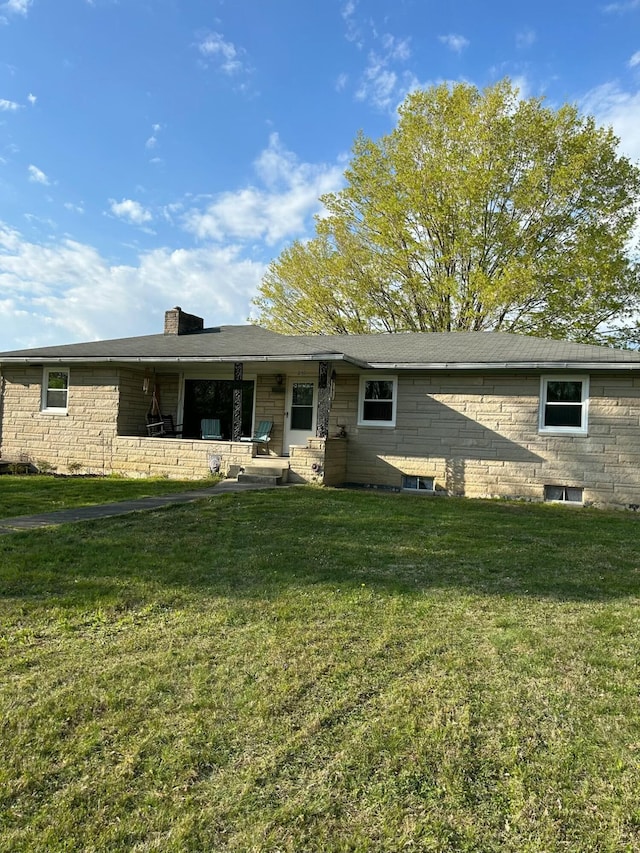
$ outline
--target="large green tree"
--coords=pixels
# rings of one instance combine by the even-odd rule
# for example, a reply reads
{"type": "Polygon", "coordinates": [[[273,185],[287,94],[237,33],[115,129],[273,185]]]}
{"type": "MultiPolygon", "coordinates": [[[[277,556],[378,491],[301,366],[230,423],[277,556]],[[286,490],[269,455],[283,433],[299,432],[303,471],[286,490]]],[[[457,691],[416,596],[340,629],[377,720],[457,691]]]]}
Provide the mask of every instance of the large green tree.
{"type": "Polygon", "coordinates": [[[307,242],[295,242],[271,263],[254,304],[259,308],[258,322],[280,332],[357,333],[376,331],[500,330],[585,341],[610,341],[621,334],[625,319],[639,305],[640,277],[630,242],[639,211],[640,169],[618,153],[618,138],[570,105],[551,110],[539,99],[520,99],[516,88],[506,79],[483,91],[467,84],[441,85],[411,93],[400,107],[397,128],[377,142],[360,135],[355,143],[343,190],[322,197],[327,214],[317,219],[315,237],[307,242]]]}

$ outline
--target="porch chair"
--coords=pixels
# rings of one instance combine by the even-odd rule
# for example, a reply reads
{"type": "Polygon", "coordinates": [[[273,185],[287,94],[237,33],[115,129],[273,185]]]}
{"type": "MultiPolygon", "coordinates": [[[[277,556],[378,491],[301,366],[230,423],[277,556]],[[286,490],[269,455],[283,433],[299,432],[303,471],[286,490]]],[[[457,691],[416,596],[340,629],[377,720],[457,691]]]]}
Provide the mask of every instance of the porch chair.
{"type": "Polygon", "coordinates": [[[201,420],[201,439],[217,440],[221,440],[222,438],[220,423],[219,419],[206,418],[201,420]]]}
{"type": "Polygon", "coordinates": [[[180,437],[182,434],[182,425],[175,426],[172,414],[148,413],[146,417],[147,423],[147,435],[153,437],[180,437]]]}
{"type": "Polygon", "coordinates": [[[258,450],[262,447],[264,447],[265,451],[268,451],[268,444],[270,440],[270,434],[273,426],[273,422],[264,420],[266,421],[260,421],[256,429],[251,437],[242,437],[240,441],[251,442],[258,445],[258,450]]]}

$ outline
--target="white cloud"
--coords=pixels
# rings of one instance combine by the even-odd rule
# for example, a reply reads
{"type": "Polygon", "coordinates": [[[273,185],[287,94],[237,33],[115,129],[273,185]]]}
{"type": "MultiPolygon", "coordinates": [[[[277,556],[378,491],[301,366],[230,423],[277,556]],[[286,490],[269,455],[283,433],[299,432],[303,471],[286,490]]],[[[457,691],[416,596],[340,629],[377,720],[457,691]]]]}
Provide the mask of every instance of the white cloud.
{"type": "Polygon", "coordinates": [[[517,91],[519,100],[526,100],[534,96],[531,84],[525,76],[521,75],[516,75],[511,78],[512,84],[517,91]]]}
{"type": "Polygon", "coordinates": [[[11,112],[19,110],[22,106],[16,102],[4,99],[0,99],[0,111],[4,111],[11,112]]]}
{"type": "Polygon", "coordinates": [[[32,4],[33,0],[7,0],[0,8],[4,12],[12,14],[19,14],[26,15],[29,9],[32,4]]]}
{"type": "Polygon", "coordinates": [[[362,46],[362,34],[360,28],[356,22],[355,15],[357,4],[357,0],[347,0],[342,9],[342,17],[346,25],[346,39],[351,42],[356,43],[360,49],[362,46]]]}
{"type": "Polygon", "coordinates": [[[396,91],[398,84],[398,76],[396,72],[386,67],[386,63],[375,54],[371,54],[361,82],[356,92],[356,99],[369,102],[379,109],[389,109],[397,99],[396,91]]]}
{"type": "Polygon", "coordinates": [[[28,165],[29,181],[31,182],[38,183],[44,185],[49,185],[50,183],[49,179],[45,173],[40,169],[34,165],[28,165]]]}
{"type": "Polygon", "coordinates": [[[603,10],[606,12],[618,12],[622,13],[634,10],[640,8],[640,0],[623,0],[623,2],[616,2],[605,5],[603,10]]]}
{"type": "Polygon", "coordinates": [[[535,42],[537,37],[535,31],[531,29],[525,29],[516,34],[516,46],[520,49],[524,49],[532,46],[535,42]]]}
{"type": "Polygon", "coordinates": [[[640,65],[640,51],[638,51],[633,54],[629,60],[628,65],[631,68],[636,67],[634,66],[640,65]]]}
{"type": "Polygon", "coordinates": [[[152,220],[152,214],[138,202],[130,199],[123,199],[120,203],[110,198],[110,210],[113,215],[132,224],[138,225],[142,225],[152,220]]]}
{"type": "MultiPolygon", "coordinates": [[[[202,242],[196,247],[160,247],[146,251],[137,251],[123,263],[107,258],[94,247],[68,238],[48,237],[43,240],[28,239],[12,226],[0,224],[0,339],[5,349],[161,332],[164,310],[177,304],[205,318],[206,324],[244,323],[269,260],[285,241],[310,234],[313,214],[322,211],[319,195],[341,187],[343,164],[305,164],[284,147],[275,133],[254,162],[254,183],[215,197],[194,197],[165,206],[156,215],[168,227],[182,227],[202,242]]],[[[111,200],[107,213],[143,227],[152,213],[139,202],[127,199],[111,200]]],[[[66,209],[81,214],[81,206],[66,202],[66,209]]]]}
{"type": "Polygon", "coordinates": [[[295,156],[281,145],[277,134],[273,134],[267,147],[253,164],[263,187],[249,186],[234,192],[222,193],[203,209],[191,208],[184,216],[185,229],[200,239],[252,241],[261,240],[272,246],[283,240],[301,236],[309,226],[311,217],[321,209],[319,196],[342,186],[342,168],[338,166],[316,165],[300,163],[295,156]]]}
{"type": "Polygon", "coordinates": [[[400,39],[388,33],[381,36],[381,42],[386,62],[395,61],[405,61],[409,59],[411,55],[410,42],[409,38],[400,39]]]}
{"type": "Polygon", "coordinates": [[[230,75],[235,74],[243,70],[243,63],[241,57],[245,52],[241,49],[237,48],[233,43],[226,41],[220,33],[214,32],[210,32],[198,43],[198,48],[201,54],[208,58],[214,58],[218,60],[220,69],[225,73],[230,75]]]}
{"type": "Polygon", "coordinates": [[[38,97],[31,93],[30,92],[27,96],[28,103],[29,102],[32,106],[36,104],[37,98],[38,97]]]}
{"type": "Polygon", "coordinates": [[[627,156],[636,162],[640,161],[640,125],[636,117],[640,114],[640,90],[634,91],[625,91],[616,83],[607,83],[596,88],[587,93],[580,103],[582,111],[594,116],[599,124],[612,127],[615,133],[620,139],[620,150],[627,156]]]}
{"type": "Polygon", "coordinates": [[[438,37],[439,41],[445,45],[454,52],[460,54],[463,50],[469,46],[470,42],[467,38],[459,34],[455,34],[442,35],[438,37]]]}
{"type": "Polygon", "coordinates": [[[69,202],[65,202],[64,207],[71,212],[80,214],[84,214],[84,206],[81,204],[76,204],[69,202]]]}
{"type": "Polygon", "coordinates": [[[368,64],[364,71],[355,94],[357,100],[366,101],[376,108],[382,110],[394,110],[404,95],[412,88],[415,78],[408,72],[394,67],[398,64],[406,62],[411,56],[410,44],[409,39],[401,39],[385,33],[378,40],[382,50],[371,50],[368,56],[368,64]]]}
{"type": "Polygon", "coordinates": [[[146,141],[145,146],[147,149],[151,149],[155,148],[158,143],[158,134],[162,128],[161,124],[155,123],[152,126],[152,134],[146,141]]]}
{"type": "Polygon", "coordinates": [[[238,248],[233,246],[173,250],[162,248],[140,254],[135,265],[113,265],[94,248],[67,238],[43,246],[27,241],[18,231],[0,223],[0,338],[14,348],[162,332],[164,310],[176,304],[204,317],[207,325],[245,322],[249,304],[266,269],[265,264],[243,258],[238,248]]]}
{"type": "Polygon", "coordinates": [[[345,73],[341,73],[338,77],[336,81],[335,87],[336,91],[341,92],[346,88],[348,81],[348,75],[345,73]]]}

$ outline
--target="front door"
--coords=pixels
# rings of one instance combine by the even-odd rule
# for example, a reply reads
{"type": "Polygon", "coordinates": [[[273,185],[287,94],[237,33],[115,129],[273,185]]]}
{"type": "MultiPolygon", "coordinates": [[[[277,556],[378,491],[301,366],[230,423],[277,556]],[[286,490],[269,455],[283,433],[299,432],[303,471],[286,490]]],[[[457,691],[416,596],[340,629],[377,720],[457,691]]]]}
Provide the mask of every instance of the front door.
{"type": "Polygon", "coordinates": [[[306,445],[308,438],[315,436],[316,424],[316,383],[312,380],[291,380],[288,385],[287,392],[287,408],[285,412],[285,439],[283,453],[288,456],[290,445],[306,445]]]}

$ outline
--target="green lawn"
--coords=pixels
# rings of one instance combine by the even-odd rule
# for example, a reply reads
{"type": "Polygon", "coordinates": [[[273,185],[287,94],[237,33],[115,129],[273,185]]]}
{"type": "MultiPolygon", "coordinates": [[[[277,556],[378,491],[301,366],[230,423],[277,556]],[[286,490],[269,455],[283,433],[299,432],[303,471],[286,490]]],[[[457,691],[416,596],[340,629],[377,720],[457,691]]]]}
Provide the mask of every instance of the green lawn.
{"type": "Polygon", "coordinates": [[[615,852],[640,850],[640,532],[638,515],[556,507],[299,488],[225,495],[160,511],[0,537],[0,851],[213,851],[304,853],[425,851],[495,853],[615,852]]]}
{"type": "Polygon", "coordinates": [[[112,477],[87,478],[83,477],[56,477],[49,475],[1,475],[0,480],[0,519],[22,515],[54,511],[67,508],[99,504],[181,492],[216,485],[213,478],[198,480],[170,480],[163,478],[143,478],[139,479],[112,477]]]}

